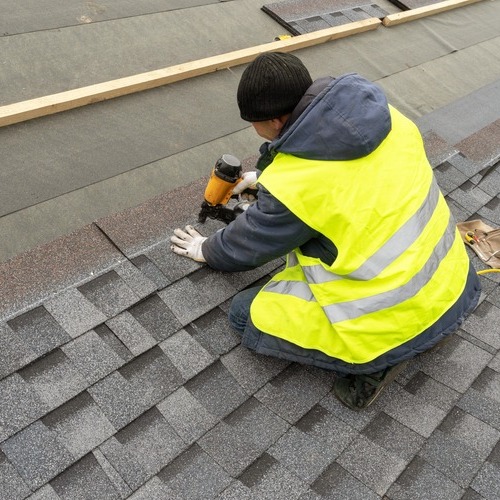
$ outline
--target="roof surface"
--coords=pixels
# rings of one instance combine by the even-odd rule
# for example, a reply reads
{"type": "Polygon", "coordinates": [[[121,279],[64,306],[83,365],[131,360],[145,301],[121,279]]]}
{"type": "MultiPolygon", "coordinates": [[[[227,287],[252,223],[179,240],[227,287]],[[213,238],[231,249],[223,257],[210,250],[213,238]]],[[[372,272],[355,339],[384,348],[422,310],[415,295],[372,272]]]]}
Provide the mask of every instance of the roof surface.
{"type": "MultiPolygon", "coordinates": [[[[342,499],[498,499],[500,485],[500,274],[481,275],[483,290],[480,305],[448,344],[415,358],[373,406],[362,412],[353,412],[340,405],[331,393],[334,374],[250,353],[239,345],[239,336],[231,330],[226,315],[232,295],[243,288],[266,281],[284,262],[280,259],[252,272],[224,274],[170,253],[168,241],[173,229],[195,221],[206,178],[201,178],[146,200],[143,204],[101,217],[73,232],[16,255],[0,265],[0,400],[0,499],[145,499],[342,499]]],[[[497,80],[417,118],[438,181],[457,220],[481,219],[493,227],[500,227],[500,76],[497,80]]],[[[207,236],[223,225],[210,220],[198,228],[207,236]]],[[[473,253],[469,253],[478,270],[486,268],[473,253]]],[[[254,158],[248,157],[244,167],[250,167],[254,158]]]]}

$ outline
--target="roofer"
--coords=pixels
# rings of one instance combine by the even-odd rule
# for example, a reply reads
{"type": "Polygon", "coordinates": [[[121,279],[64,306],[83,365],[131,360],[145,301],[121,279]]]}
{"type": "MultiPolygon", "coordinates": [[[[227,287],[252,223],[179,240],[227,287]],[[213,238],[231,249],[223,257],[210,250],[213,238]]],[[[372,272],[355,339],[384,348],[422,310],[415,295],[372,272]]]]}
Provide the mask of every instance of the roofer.
{"type": "Polygon", "coordinates": [[[405,361],[431,348],[457,329],[477,304],[481,288],[449,209],[435,181],[417,126],[390,105],[380,87],[355,74],[321,78],[313,82],[307,69],[296,56],[283,53],[263,53],[244,70],[236,95],[242,119],[252,123],[258,135],[269,141],[262,145],[257,169],[263,173],[247,172],[234,192],[239,192],[258,182],[258,200],[222,230],[206,238],[191,227],[175,230],[172,249],[177,253],[205,263],[216,270],[229,272],[249,270],[281,256],[288,255],[285,269],[275,275],[267,285],[241,291],[232,301],[228,318],[242,336],[242,344],[257,352],[337,372],[333,393],[350,408],[361,409],[373,402],[380,392],[400,371],[405,361]]]}

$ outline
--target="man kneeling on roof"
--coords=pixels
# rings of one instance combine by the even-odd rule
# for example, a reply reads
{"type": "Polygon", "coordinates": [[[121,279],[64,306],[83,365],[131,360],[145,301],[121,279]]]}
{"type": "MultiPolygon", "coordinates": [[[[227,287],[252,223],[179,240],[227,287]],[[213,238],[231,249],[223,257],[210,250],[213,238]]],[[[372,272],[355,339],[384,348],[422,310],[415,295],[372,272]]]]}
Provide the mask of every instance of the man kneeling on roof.
{"type": "Polygon", "coordinates": [[[356,410],[370,405],[381,391],[400,371],[405,361],[433,347],[457,329],[479,301],[480,286],[449,209],[437,185],[417,127],[388,103],[382,89],[356,74],[321,78],[313,82],[307,69],[295,55],[281,53],[265,53],[258,56],[243,72],[236,96],[242,118],[252,124],[259,136],[269,141],[262,145],[256,172],[246,172],[235,193],[257,184],[258,200],[222,230],[206,238],[190,227],[174,231],[172,250],[224,272],[247,271],[287,254],[286,267],[265,286],[243,290],[233,299],[229,314],[230,322],[242,335],[242,344],[257,352],[337,372],[333,391],[342,403],[356,410]]]}

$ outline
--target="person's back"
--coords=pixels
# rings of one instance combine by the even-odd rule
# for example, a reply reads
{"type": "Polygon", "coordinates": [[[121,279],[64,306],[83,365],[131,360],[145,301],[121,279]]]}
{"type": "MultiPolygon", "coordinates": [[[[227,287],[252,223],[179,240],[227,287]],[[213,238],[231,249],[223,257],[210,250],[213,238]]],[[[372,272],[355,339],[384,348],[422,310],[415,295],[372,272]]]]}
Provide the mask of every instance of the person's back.
{"type": "MultiPolygon", "coordinates": [[[[224,230],[202,242],[203,257],[212,267],[226,271],[239,270],[239,260],[248,262],[248,255],[257,255],[260,263],[288,252],[287,266],[262,289],[244,292],[233,301],[229,319],[243,334],[242,344],[258,352],[321,367],[349,376],[337,379],[334,391],[341,401],[353,408],[365,407],[372,402],[382,386],[395,376],[402,362],[431,347],[457,328],[479,299],[479,284],[448,207],[436,184],[416,125],[388,105],[381,88],[355,74],[318,80],[305,88],[307,80],[299,60],[288,54],[263,54],[245,70],[237,92],[242,118],[251,120],[257,132],[270,140],[259,163],[263,171],[258,180],[260,187],[259,200],[224,230]],[[302,96],[287,113],[270,119],[274,104],[289,86],[302,96]],[[274,232],[268,230],[274,220],[274,232]]],[[[290,103],[283,107],[278,101],[275,112],[289,109],[290,103]]]]}

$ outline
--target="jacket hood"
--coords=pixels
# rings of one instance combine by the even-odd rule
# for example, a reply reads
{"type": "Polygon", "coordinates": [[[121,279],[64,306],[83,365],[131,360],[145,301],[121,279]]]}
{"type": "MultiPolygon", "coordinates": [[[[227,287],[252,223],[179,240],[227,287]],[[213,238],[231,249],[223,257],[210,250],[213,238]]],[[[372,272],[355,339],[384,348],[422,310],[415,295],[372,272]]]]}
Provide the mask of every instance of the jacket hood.
{"type": "Polygon", "coordinates": [[[316,160],[350,160],[366,156],[377,148],[391,130],[391,120],[387,100],[382,90],[375,84],[352,72],[337,78],[328,77],[316,80],[308,90],[295,109],[280,136],[269,145],[270,152],[281,152],[304,158],[316,160]]]}

